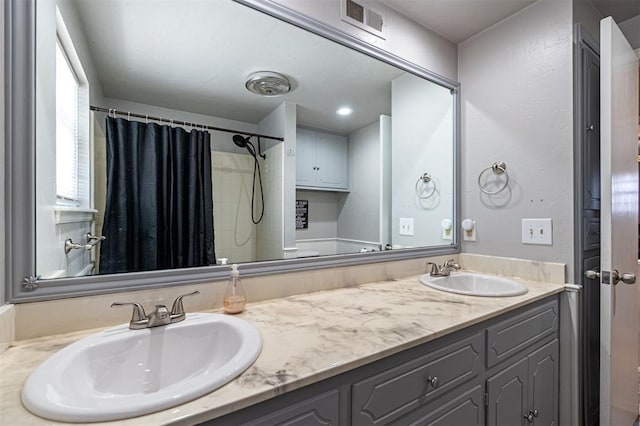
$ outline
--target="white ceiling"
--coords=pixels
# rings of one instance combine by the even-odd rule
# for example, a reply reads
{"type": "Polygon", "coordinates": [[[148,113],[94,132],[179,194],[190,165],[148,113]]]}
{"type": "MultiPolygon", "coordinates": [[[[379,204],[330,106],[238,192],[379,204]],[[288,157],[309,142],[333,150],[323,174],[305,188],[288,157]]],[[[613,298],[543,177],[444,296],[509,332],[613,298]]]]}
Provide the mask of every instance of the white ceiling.
{"type": "Polygon", "coordinates": [[[347,133],[375,122],[381,114],[391,114],[391,80],[403,74],[401,70],[230,1],[177,0],[173,1],[137,0],[94,0],[76,2],[105,96],[118,99],[246,122],[257,123],[284,101],[298,104],[298,124],[347,133]],[[243,85],[249,73],[265,70],[281,72],[293,82],[293,91],[280,97],[265,98],[248,92],[243,85]],[[334,112],[343,105],[351,106],[355,112],[349,117],[340,117],[334,112]]]}
{"type": "MultiPolygon", "coordinates": [[[[451,41],[458,44],[474,35],[532,4],[538,0],[379,0],[402,14],[407,16],[451,41]]],[[[594,6],[605,16],[612,16],[616,22],[620,23],[640,14],[640,0],[591,0],[594,6]]]]}
{"type": "MultiPolygon", "coordinates": [[[[390,82],[405,72],[228,0],[90,0],[75,0],[105,96],[118,99],[229,119],[257,123],[284,101],[298,104],[298,124],[346,133],[375,122],[380,114],[390,114],[391,93],[390,82]],[[288,94],[273,98],[260,97],[245,90],[244,81],[250,73],[263,70],[276,71],[287,75],[293,83],[293,90],[288,94]],[[354,113],[347,118],[338,116],[334,112],[344,104],[353,107],[354,113]],[[263,34],[257,40],[254,34],[263,34]]],[[[536,0],[381,0],[386,4],[457,43],[464,40],[529,5],[536,0]]],[[[619,20],[640,9],[640,0],[593,0],[604,14],[614,9],[619,20]]]]}
{"type": "Polygon", "coordinates": [[[402,14],[407,16],[451,41],[457,44],[502,20],[536,1],[537,0],[380,0],[385,4],[402,14]]]}
{"type": "Polygon", "coordinates": [[[605,16],[611,16],[618,24],[636,16],[640,15],[640,0],[591,0],[593,5],[605,16]]]}

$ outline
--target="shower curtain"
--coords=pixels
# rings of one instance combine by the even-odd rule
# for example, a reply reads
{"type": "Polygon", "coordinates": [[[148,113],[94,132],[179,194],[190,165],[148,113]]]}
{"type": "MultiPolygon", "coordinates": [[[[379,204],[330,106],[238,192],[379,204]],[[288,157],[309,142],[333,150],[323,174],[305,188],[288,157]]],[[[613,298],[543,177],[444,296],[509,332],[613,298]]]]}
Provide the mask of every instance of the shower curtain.
{"type": "Polygon", "coordinates": [[[107,156],[107,190],[103,234],[106,238],[102,243],[100,254],[100,274],[215,265],[210,138],[209,132],[193,130],[187,133],[183,128],[132,121],[121,118],[106,117],[107,156]]]}

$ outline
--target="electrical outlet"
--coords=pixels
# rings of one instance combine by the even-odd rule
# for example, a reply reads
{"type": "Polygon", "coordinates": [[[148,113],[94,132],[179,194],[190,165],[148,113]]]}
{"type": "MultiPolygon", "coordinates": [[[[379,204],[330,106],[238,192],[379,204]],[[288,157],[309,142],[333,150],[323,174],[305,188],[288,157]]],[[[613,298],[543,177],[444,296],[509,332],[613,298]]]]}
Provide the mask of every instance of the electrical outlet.
{"type": "Polygon", "coordinates": [[[414,219],[412,218],[400,218],[399,221],[399,233],[400,235],[409,236],[413,236],[414,234],[414,219]]]}
{"type": "Polygon", "coordinates": [[[522,244],[548,245],[552,245],[552,219],[548,218],[542,219],[522,219],[522,244]]]}

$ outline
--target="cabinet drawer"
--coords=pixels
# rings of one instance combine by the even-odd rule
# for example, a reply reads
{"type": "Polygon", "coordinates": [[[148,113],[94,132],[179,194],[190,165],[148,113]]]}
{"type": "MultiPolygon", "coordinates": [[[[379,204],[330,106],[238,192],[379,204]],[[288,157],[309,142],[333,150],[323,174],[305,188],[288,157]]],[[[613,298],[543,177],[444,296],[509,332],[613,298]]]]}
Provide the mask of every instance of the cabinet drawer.
{"type": "Polygon", "coordinates": [[[317,426],[335,425],[339,424],[339,390],[332,390],[330,391],[305,400],[286,408],[274,412],[268,415],[243,424],[246,426],[309,426],[319,425],[317,426]]]}
{"type": "Polygon", "coordinates": [[[425,406],[418,409],[406,416],[396,420],[389,426],[463,426],[484,425],[484,386],[477,384],[469,390],[461,390],[437,399],[425,406]]]}
{"type": "Polygon", "coordinates": [[[482,334],[478,333],[402,365],[385,371],[355,383],[352,387],[352,424],[367,425],[386,424],[428,402],[459,385],[477,376],[484,369],[482,360],[484,352],[482,334]],[[437,382],[434,387],[429,380],[437,377],[437,382]]]}
{"type": "Polygon", "coordinates": [[[557,333],[559,316],[557,299],[522,314],[517,315],[506,320],[487,329],[487,367],[491,367],[506,359],[540,339],[553,334],[557,333]]]}

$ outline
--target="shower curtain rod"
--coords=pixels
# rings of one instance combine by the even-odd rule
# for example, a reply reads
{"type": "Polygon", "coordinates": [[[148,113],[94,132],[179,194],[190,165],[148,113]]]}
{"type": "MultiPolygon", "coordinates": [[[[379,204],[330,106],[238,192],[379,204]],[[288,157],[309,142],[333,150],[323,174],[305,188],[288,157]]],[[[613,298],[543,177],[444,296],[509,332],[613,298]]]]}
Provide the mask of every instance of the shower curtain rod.
{"type": "Polygon", "coordinates": [[[168,123],[173,125],[188,126],[196,128],[202,128],[208,130],[220,131],[230,133],[239,134],[247,136],[280,141],[284,141],[284,137],[278,137],[230,129],[222,128],[179,120],[174,120],[142,114],[135,113],[113,109],[104,108],[91,105],[89,110],[111,114],[126,116],[129,118],[132,117],[149,120],[168,123]]]}

